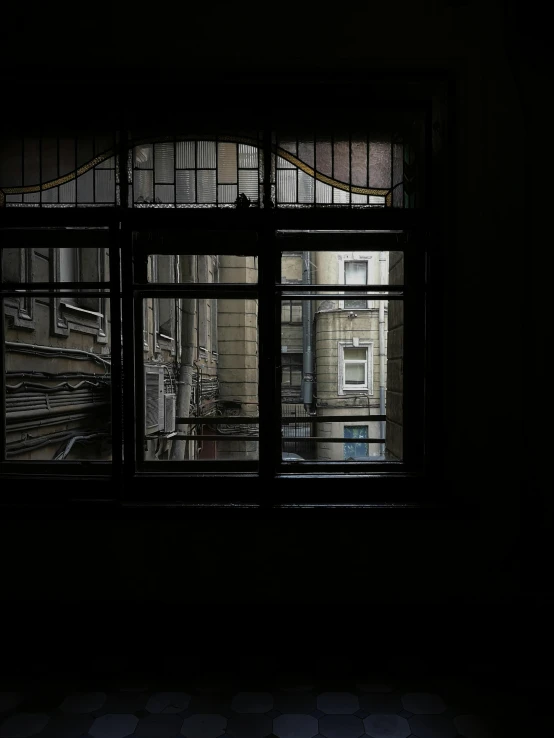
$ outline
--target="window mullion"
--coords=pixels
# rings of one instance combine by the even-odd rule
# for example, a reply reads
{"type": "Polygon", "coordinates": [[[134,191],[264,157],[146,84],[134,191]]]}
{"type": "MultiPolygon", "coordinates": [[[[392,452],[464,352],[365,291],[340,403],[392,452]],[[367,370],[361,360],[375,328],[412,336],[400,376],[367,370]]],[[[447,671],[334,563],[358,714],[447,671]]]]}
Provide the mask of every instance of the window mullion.
{"type": "MultiPolygon", "coordinates": [[[[135,331],[125,331],[125,339],[122,346],[123,369],[122,374],[123,384],[122,388],[123,416],[123,450],[124,456],[123,471],[128,491],[131,487],[130,483],[135,471],[135,410],[136,378],[134,341],[141,345],[139,350],[143,351],[143,340],[137,341],[135,331]]],[[[120,234],[121,246],[122,304],[121,308],[122,326],[135,326],[133,279],[133,239],[132,228],[125,221],[121,226],[120,234]]]]}
{"type": "Polygon", "coordinates": [[[275,232],[268,226],[260,234],[258,310],[259,374],[259,471],[261,480],[268,483],[259,485],[265,494],[259,501],[264,506],[269,506],[274,502],[267,494],[267,489],[273,489],[272,483],[278,458],[277,453],[281,448],[279,415],[280,411],[280,399],[277,390],[277,351],[280,351],[280,335],[277,329],[280,324],[281,311],[276,309],[275,272],[277,260],[275,251],[276,247],[275,232]]]}
{"type": "Polygon", "coordinates": [[[423,434],[421,430],[423,422],[423,401],[425,322],[424,265],[424,251],[421,243],[411,241],[411,248],[406,248],[404,253],[406,294],[404,304],[404,342],[402,379],[403,383],[403,458],[408,470],[416,470],[423,461],[423,434]]]}
{"type": "Polygon", "coordinates": [[[110,231],[109,265],[110,271],[110,330],[111,354],[112,415],[111,419],[112,427],[112,473],[114,479],[119,479],[122,472],[123,430],[122,365],[122,306],[120,286],[120,265],[119,232],[117,226],[111,226],[110,231]]]}

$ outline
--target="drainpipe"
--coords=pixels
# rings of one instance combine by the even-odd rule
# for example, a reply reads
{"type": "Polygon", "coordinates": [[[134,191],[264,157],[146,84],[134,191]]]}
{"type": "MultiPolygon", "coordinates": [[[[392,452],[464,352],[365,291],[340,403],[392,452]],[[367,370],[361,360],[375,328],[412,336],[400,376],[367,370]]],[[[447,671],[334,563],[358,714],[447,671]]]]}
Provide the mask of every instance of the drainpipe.
{"type": "MultiPolygon", "coordinates": [[[[384,311],[385,309],[384,300],[380,298],[379,302],[379,369],[380,367],[379,392],[380,415],[385,415],[385,315],[384,311]]],[[[379,256],[380,284],[383,285],[387,283],[386,265],[386,252],[380,252],[379,256]]],[[[386,430],[386,421],[380,421],[381,434],[381,438],[385,438],[386,430]]],[[[385,452],[385,445],[383,442],[380,446],[380,452],[383,456],[385,452]]],[[[384,297],[381,293],[380,297],[384,297]]]]}
{"type": "MultiPolygon", "coordinates": [[[[303,371],[302,394],[305,411],[310,411],[313,401],[313,385],[314,381],[313,366],[312,326],[313,318],[313,304],[311,300],[305,300],[302,304],[303,346],[303,371]]],[[[303,271],[302,280],[303,284],[311,284],[311,251],[305,251],[302,253],[303,265],[303,271]]]]}
{"type": "MultiPolygon", "coordinates": [[[[176,417],[189,417],[193,378],[193,366],[195,357],[196,345],[195,323],[196,319],[196,299],[190,299],[182,298],[181,303],[181,343],[179,377],[177,385],[176,417]]],[[[188,442],[181,439],[174,439],[172,443],[170,458],[174,460],[185,460],[188,446],[188,442]]],[[[189,255],[187,262],[182,263],[183,267],[188,266],[188,274],[181,277],[182,281],[192,282],[196,273],[196,255],[189,255]]],[[[176,431],[188,435],[190,426],[186,424],[176,424],[176,431]]]]}

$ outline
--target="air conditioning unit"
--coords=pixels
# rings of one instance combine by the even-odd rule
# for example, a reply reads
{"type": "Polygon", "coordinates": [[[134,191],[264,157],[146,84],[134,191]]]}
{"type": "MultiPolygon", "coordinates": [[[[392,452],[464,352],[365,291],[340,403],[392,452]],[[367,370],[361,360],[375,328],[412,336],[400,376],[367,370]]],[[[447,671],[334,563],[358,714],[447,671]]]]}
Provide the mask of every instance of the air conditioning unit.
{"type": "Polygon", "coordinates": [[[176,400],[176,395],[171,393],[164,393],[164,371],[163,367],[150,366],[145,366],[145,434],[150,435],[160,433],[171,433],[175,431],[176,400]]]}
{"type": "Polygon", "coordinates": [[[164,394],[164,429],[165,433],[173,433],[175,430],[176,404],[176,394],[164,394]]]}

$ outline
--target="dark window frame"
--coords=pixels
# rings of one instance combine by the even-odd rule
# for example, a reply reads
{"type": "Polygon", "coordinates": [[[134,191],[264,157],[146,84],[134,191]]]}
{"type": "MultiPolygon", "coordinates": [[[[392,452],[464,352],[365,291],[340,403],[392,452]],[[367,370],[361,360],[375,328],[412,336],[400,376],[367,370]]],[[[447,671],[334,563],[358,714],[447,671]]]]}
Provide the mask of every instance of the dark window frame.
{"type": "MultiPolygon", "coordinates": [[[[266,244],[273,244],[276,230],[283,228],[355,228],[400,229],[417,235],[414,240],[420,247],[406,253],[406,283],[421,285],[424,292],[430,247],[438,245],[439,236],[435,227],[436,220],[429,211],[377,209],[373,212],[335,211],[280,211],[261,208],[255,213],[250,211],[198,212],[139,211],[127,209],[123,176],[122,181],[122,206],[91,211],[3,211],[0,215],[0,225],[6,226],[29,219],[37,226],[53,223],[87,225],[112,225],[112,241],[110,256],[112,274],[119,274],[121,247],[122,285],[109,282],[110,295],[116,308],[112,312],[112,321],[135,319],[137,310],[130,296],[135,295],[137,286],[133,281],[133,250],[129,249],[131,231],[145,227],[163,227],[212,228],[214,215],[221,228],[255,229],[264,234],[266,244]]],[[[433,471],[428,465],[425,453],[415,467],[391,474],[362,467],[349,473],[349,482],[356,491],[351,497],[354,503],[365,504],[383,498],[383,491],[390,491],[389,500],[422,500],[417,485],[433,471]],[[367,483],[371,480],[375,489],[368,492],[367,483]]],[[[124,480],[123,493],[115,498],[129,503],[133,499],[152,502],[175,502],[175,496],[159,501],[146,492],[156,479],[169,479],[176,475],[160,469],[159,473],[144,474],[114,458],[110,478],[124,480]],[[139,495],[135,495],[129,487],[146,478],[139,495]]],[[[242,500],[250,500],[266,509],[284,502],[286,497],[279,495],[261,497],[259,490],[260,482],[277,480],[283,489],[283,481],[308,479],[305,475],[281,470],[277,473],[270,463],[260,470],[260,474],[240,476],[245,487],[251,491],[242,495],[242,500]]],[[[134,398],[128,391],[124,393],[121,407],[122,372],[116,357],[113,403],[114,431],[120,433],[134,412],[134,398]]],[[[263,360],[259,371],[269,389],[264,402],[268,411],[279,399],[274,386],[270,388],[280,347],[276,342],[263,360]]],[[[414,350],[408,361],[414,382],[424,379],[425,356],[428,345],[427,341],[414,350]]],[[[276,254],[272,248],[259,253],[261,273],[274,296],[278,296],[271,281],[266,278],[276,270],[276,254]]],[[[344,479],[344,474],[337,470],[335,474],[327,474],[321,479],[322,489],[313,496],[323,506],[337,498],[325,480],[344,479]]],[[[50,478],[70,483],[71,475],[84,480],[92,475],[68,463],[54,472],[50,478]]],[[[280,318],[269,301],[259,310],[262,329],[277,325],[280,318]]],[[[273,446],[279,424],[274,422],[274,427],[266,429],[262,436],[266,451],[273,446]]],[[[421,410],[428,402],[426,396],[417,394],[417,411],[408,422],[415,426],[423,417],[421,410]]],[[[2,473],[8,478],[26,477],[25,470],[8,469],[2,463],[2,473]]],[[[126,459],[134,457],[134,442],[127,432],[124,439],[126,459]]],[[[121,348],[121,337],[114,332],[112,350],[115,357],[121,348]]],[[[130,358],[130,348],[123,346],[126,367],[134,367],[135,357],[130,358]]],[[[427,337],[429,325],[425,320],[415,334],[427,337]]],[[[428,446],[430,413],[426,413],[424,436],[428,446]]],[[[120,175],[125,172],[126,158],[120,155],[120,175]]],[[[126,151],[124,135],[119,140],[120,151],[126,151]]],[[[80,496],[67,492],[67,486],[62,498],[80,496]]],[[[202,476],[207,472],[199,469],[191,476],[202,476]]],[[[430,118],[428,114],[427,127],[430,142],[430,118]]],[[[427,144],[427,161],[429,165],[430,148],[427,144]]],[[[275,337],[279,333],[273,329],[270,333],[275,337]]],[[[407,433],[416,433],[413,426],[407,433]]]]}
{"type": "MultiPolygon", "coordinates": [[[[229,286],[223,285],[206,285],[200,288],[197,284],[173,285],[162,285],[142,282],[132,282],[125,288],[125,281],[133,276],[124,267],[125,258],[130,256],[133,263],[144,263],[144,252],[138,253],[132,242],[132,229],[157,225],[181,229],[193,225],[195,229],[202,227],[213,230],[213,214],[189,212],[175,214],[154,212],[147,218],[134,214],[111,213],[113,243],[109,254],[114,274],[119,274],[119,260],[121,254],[124,286],[120,292],[119,284],[114,281],[104,283],[103,287],[108,287],[113,300],[118,303],[121,297],[124,323],[128,325],[130,316],[136,326],[142,327],[142,303],[139,299],[149,294],[153,297],[182,295],[187,293],[199,297],[210,297],[220,294],[257,294],[261,296],[266,292],[271,296],[260,302],[260,331],[262,335],[274,335],[274,354],[270,351],[267,341],[261,348],[260,382],[266,382],[266,390],[260,398],[260,405],[265,404],[266,412],[272,396],[280,404],[278,385],[272,381],[279,363],[281,318],[279,298],[283,291],[290,291],[291,285],[287,283],[278,288],[273,282],[274,273],[268,267],[270,251],[259,246],[262,261],[266,265],[265,284],[262,279],[258,284],[229,286]]],[[[133,347],[124,341],[124,361],[128,370],[130,366],[135,377],[135,393],[130,393],[127,386],[124,391],[125,458],[133,460],[130,464],[123,464],[121,459],[115,456],[111,464],[97,463],[97,474],[114,479],[119,474],[129,482],[133,479],[142,478],[154,480],[163,478],[167,475],[199,477],[208,473],[223,477],[234,473],[251,474],[254,479],[265,478],[269,480],[301,478],[307,474],[323,474],[323,479],[332,478],[333,474],[344,474],[340,466],[326,463],[314,462],[304,465],[305,472],[276,460],[275,449],[280,447],[280,437],[276,431],[281,427],[279,410],[272,415],[277,422],[260,431],[260,445],[265,444],[266,461],[260,464],[259,473],[255,472],[251,462],[215,465],[209,461],[179,462],[178,470],[173,462],[153,462],[141,464],[138,448],[141,441],[137,433],[134,447],[129,446],[135,434],[134,413],[141,417],[142,405],[141,394],[137,388],[142,387],[137,354],[143,352],[143,341],[139,339],[136,343],[137,352],[130,357],[133,347]]],[[[310,213],[280,214],[270,210],[266,214],[263,210],[255,216],[256,223],[249,223],[247,215],[238,212],[224,213],[225,227],[244,229],[246,225],[255,226],[260,237],[273,241],[279,226],[300,225],[305,222],[313,225],[314,215],[310,213]],[[268,227],[263,230],[268,216],[271,220],[268,227]]],[[[387,476],[388,472],[407,476],[422,473],[421,465],[403,463],[395,467],[390,464],[383,466],[356,464],[356,472],[366,478],[387,476]]],[[[378,218],[391,227],[399,225],[399,220],[405,220],[411,234],[417,231],[417,222],[422,216],[417,213],[388,213],[381,211],[378,218]]],[[[404,244],[407,274],[415,268],[423,268],[424,251],[412,240],[410,245],[404,244]]],[[[83,472],[80,466],[66,461],[53,472],[62,476],[83,472]]],[[[345,213],[332,213],[324,219],[335,226],[348,225],[350,218],[345,218],[345,213]]],[[[60,286],[58,282],[51,285],[27,285],[29,295],[44,295],[45,291],[60,286]]],[[[1,472],[20,474],[26,471],[23,464],[3,462],[1,472]]],[[[40,222],[60,221],[63,216],[58,211],[53,215],[36,219],[35,225],[40,222]]],[[[98,223],[99,216],[105,222],[105,216],[85,214],[80,223],[98,223]]],[[[116,418],[118,401],[114,390],[112,414],[113,427],[117,428],[116,418]]],[[[231,502],[237,493],[231,492],[224,501],[219,496],[213,502],[231,502]]],[[[37,463],[37,472],[52,472],[52,464],[49,470],[37,463]]],[[[246,497],[260,503],[259,493],[252,496],[245,492],[246,497]]],[[[184,495],[169,495],[165,502],[175,501],[175,496],[182,500],[184,495]]],[[[283,502],[293,503],[287,490],[287,495],[282,498],[283,502]]],[[[112,332],[112,341],[117,344],[121,339],[112,332]]],[[[397,250],[399,244],[391,242],[390,248],[397,250]]],[[[139,495],[143,501],[153,494],[139,495]]],[[[92,475],[94,470],[90,468],[86,475],[92,475]]],[[[115,347],[112,343],[112,353],[115,357],[115,347]]],[[[370,220],[374,222],[375,214],[371,214],[370,220]]],[[[9,220],[14,221],[15,217],[10,214],[9,220]]],[[[91,289],[92,283],[79,283],[85,284],[91,289]]],[[[114,374],[121,370],[114,367],[114,374]]],[[[406,281],[415,282],[408,276],[406,281]]],[[[299,290],[302,285],[295,285],[299,290]]]]}

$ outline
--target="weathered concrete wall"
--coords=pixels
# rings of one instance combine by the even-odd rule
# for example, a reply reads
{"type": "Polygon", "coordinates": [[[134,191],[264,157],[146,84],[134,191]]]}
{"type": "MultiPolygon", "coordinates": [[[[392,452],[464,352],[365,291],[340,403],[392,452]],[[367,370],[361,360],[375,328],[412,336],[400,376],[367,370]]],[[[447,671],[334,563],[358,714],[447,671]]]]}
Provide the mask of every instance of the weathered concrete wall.
{"type": "MultiPolygon", "coordinates": [[[[7,392],[6,401],[6,438],[8,451],[15,444],[8,458],[19,461],[50,460],[63,449],[72,436],[109,431],[110,411],[110,364],[71,356],[69,349],[76,349],[109,358],[110,310],[108,299],[100,307],[104,314],[102,318],[70,308],[65,308],[52,298],[18,298],[5,298],[5,363],[7,392]],[[27,344],[37,348],[30,353],[23,353],[9,343],[27,344]],[[59,353],[47,351],[51,348],[59,349],[59,353]]],[[[38,283],[54,279],[53,262],[56,256],[53,248],[15,248],[5,251],[3,263],[5,280],[18,281],[22,278],[38,283]]],[[[83,459],[110,459],[111,452],[106,444],[100,441],[86,444],[75,444],[67,456],[68,460],[83,459]]],[[[107,266],[107,252],[99,254],[107,266]]]]}

